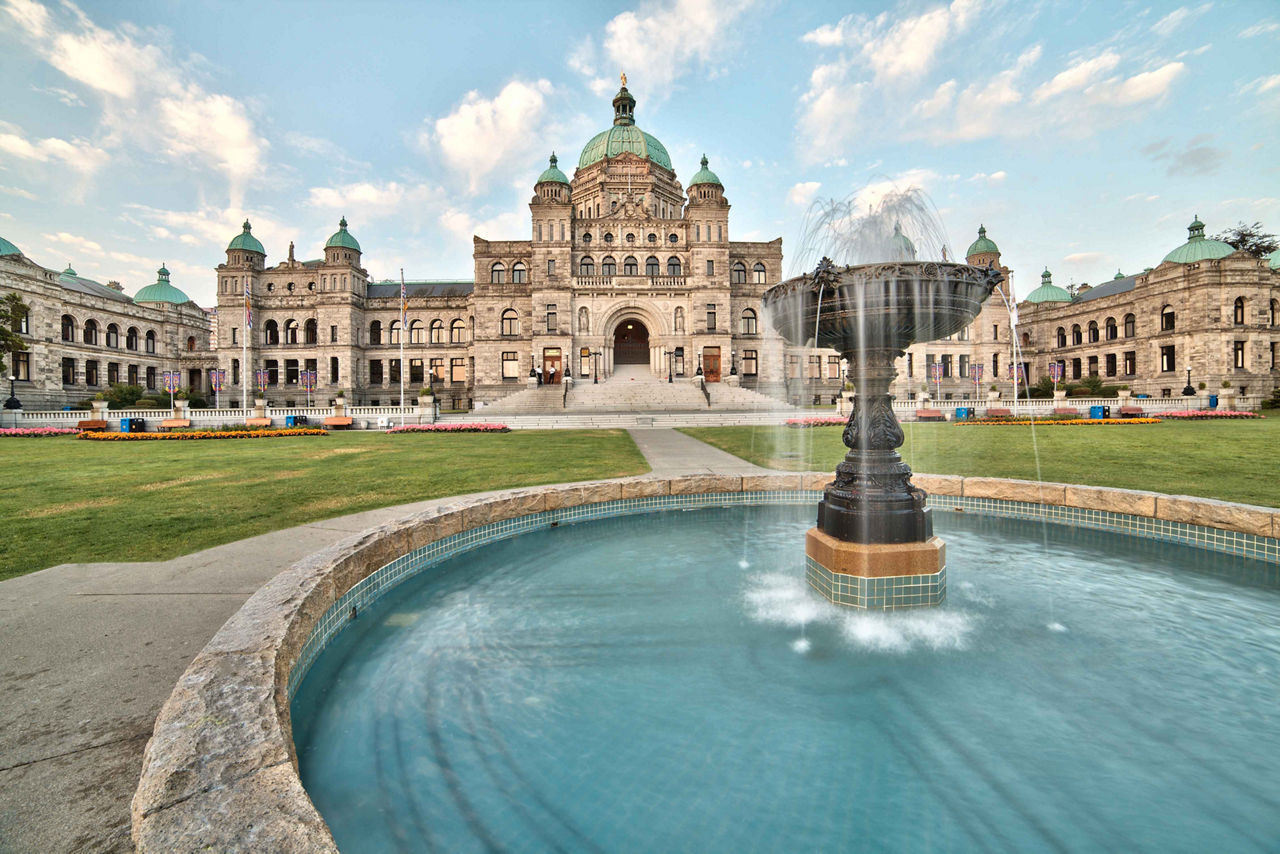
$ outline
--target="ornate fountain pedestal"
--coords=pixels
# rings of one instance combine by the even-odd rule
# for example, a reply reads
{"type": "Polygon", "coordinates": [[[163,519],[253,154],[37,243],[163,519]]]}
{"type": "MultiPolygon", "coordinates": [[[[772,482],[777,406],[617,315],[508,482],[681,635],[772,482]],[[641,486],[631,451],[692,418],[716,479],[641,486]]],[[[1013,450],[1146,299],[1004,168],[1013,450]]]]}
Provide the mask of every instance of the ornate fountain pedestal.
{"type": "Polygon", "coordinates": [[[871,610],[893,610],[940,605],[945,599],[945,545],[934,535],[925,492],[910,483],[910,469],[897,452],[905,439],[892,408],[890,386],[896,375],[894,363],[912,342],[949,336],[971,322],[1002,276],[995,270],[948,263],[910,262],[837,268],[824,258],[815,272],[778,285],[764,294],[777,331],[792,345],[831,347],[847,359],[858,390],[842,438],[849,450],[819,503],[817,525],[806,534],[806,575],[809,584],[833,603],[871,610]]]}

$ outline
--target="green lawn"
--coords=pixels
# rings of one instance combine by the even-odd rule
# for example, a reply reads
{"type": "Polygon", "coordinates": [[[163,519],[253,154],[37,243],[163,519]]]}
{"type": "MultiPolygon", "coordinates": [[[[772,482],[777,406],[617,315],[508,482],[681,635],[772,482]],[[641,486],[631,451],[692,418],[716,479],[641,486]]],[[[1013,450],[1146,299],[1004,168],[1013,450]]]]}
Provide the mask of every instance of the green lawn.
{"type": "MultiPolygon", "coordinates": [[[[1202,496],[1266,506],[1280,506],[1280,417],[1259,420],[1167,421],[1153,425],[1036,427],[1034,434],[1025,426],[966,426],[949,423],[904,423],[906,441],[900,452],[913,470],[927,473],[1001,477],[1077,483],[1202,496]]],[[[759,465],[790,470],[833,470],[845,453],[840,428],[727,427],[687,429],[683,432],[759,465]]]]}
{"type": "Polygon", "coordinates": [[[624,430],[574,431],[514,431],[506,434],[390,435],[379,432],[341,432],[324,437],[174,442],[105,443],[64,438],[0,440],[0,518],[4,519],[0,541],[0,580],[61,563],[109,560],[161,560],[266,532],[364,510],[456,494],[645,473],[650,468],[624,430]]]}

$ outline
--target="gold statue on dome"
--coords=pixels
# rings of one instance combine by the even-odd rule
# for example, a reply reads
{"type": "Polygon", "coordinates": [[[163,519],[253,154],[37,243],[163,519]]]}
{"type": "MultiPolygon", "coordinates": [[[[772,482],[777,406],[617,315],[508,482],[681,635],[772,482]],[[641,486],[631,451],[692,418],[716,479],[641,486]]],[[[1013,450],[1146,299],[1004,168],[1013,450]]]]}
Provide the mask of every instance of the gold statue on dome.
{"type": "Polygon", "coordinates": [[[627,84],[627,78],[625,72],[620,72],[621,84],[624,89],[627,84]]]}

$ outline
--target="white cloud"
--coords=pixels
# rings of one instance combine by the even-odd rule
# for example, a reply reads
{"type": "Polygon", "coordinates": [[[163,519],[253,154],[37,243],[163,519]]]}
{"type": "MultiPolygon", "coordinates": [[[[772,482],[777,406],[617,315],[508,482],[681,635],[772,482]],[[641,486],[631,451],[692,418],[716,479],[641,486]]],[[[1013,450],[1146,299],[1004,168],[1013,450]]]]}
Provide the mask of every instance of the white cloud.
{"type": "Polygon", "coordinates": [[[849,76],[850,65],[847,60],[817,66],[811,74],[809,90],[801,97],[802,109],[799,124],[802,156],[807,163],[820,162],[834,153],[839,153],[855,136],[859,128],[859,109],[868,84],[850,82],[849,76]]]}
{"type": "Polygon", "coordinates": [[[1280,23],[1272,21],[1262,21],[1243,30],[1238,34],[1242,38],[1250,38],[1271,33],[1280,32],[1280,23]]]}
{"type": "Polygon", "coordinates": [[[989,81],[972,83],[956,95],[947,108],[951,110],[950,121],[939,120],[924,126],[923,135],[937,142],[983,139],[1010,130],[1010,121],[1006,113],[1007,109],[1020,103],[1023,97],[1019,89],[1020,78],[1040,59],[1041,48],[1036,44],[1022,53],[1012,67],[997,73],[989,81]]]}
{"type": "Polygon", "coordinates": [[[531,150],[543,147],[542,138],[545,134],[546,100],[554,89],[548,80],[543,79],[532,83],[516,80],[509,83],[492,99],[486,99],[477,91],[469,92],[454,112],[433,121],[428,119],[419,135],[420,143],[436,143],[448,167],[467,177],[471,193],[477,193],[485,177],[504,166],[523,165],[531,150]]]}
{"type": "Polygon", "coordinates": [[[343,215],[362,222],[390,216],[412,216],[443,197],[443,193],[425,184],[405,184],[392,181],[380,183],[359,182],[333,187],[315,187],[310,189],[308,203],[312,207],[343,215]]]}
{"type": "Polygon", "coordinates": [[[939,85],[931,97],[917,103],[912,110],[922,118],[929,119],[941,114],[951,107],[954,102],[957,86],[957,80],[951,79],[939,85]]]}
{"type": "Polygon", "coordinates": [[[813,199],[822,183],[815,181],[797,183],[791,187],[787,195],[787,200],[789,204],[795,205],[801,207],[807,206],[813,199]]]}
{"type": "Polygon", "coordinates": [[[1257,78],[1242,87],[1241,92],[1261,95],[1280,90],[1280,74],[1257,78]]]}
{"type": "Polygon", "coordinates": [[[1186,7],[1180,7],[1165,15],[1149,28],[1158,35],[1164,37],[1168,36],[1183,24],[1209,11],[1212,7],[1212,3],[1206,3],[1196,8],[1186,7]]]}
{"type": "Polygon", "coordinates": [[[32,90],[39,93],[53,96],[67,106],[85,106],[84,102],[77,93],[58,87],[39,87],[33,86],[32,90]]]}
{"type": "Polygon", "coordinates": [[[1152,71],[1143,72],[1124,79],[1112,79],[1087,88],[1084,92],[1088,98],[1096,103],[1126,106],[1164,97],[1186,70],[1186,66],[1180,62],[1170,62],[1152,71]]]}
{"type": "Polygon", "coordinates": [[[21,129],[11,125],[0,123],[0,151],[24,160],[42,163],[58,161],[85,176],[91,175],[105,164],[109,158],[107,152],[85,140],[79,139],[69,141],[60,138],[30,139],[23,135],[21,129]]]}
{"type": "Polygon", "coordinates": [[[81,251],[98,255],[102,253],[102,246],[96,242],[83,237],[64,232],[41,235],[47,240],[77,249],[81,251]]]}
{"type": "Polygon", "coordinates": [[[1034,93],[1031,103],[1038,103],[1066,92],[1082,90],[1101,76],[1113,70],[1120,62],[1120,56],[1111,50],[1089,60],[1082,60],[1074,64],[1037,88],[1034,93]]]}
{"type": "Polygon", "coordinates": [[[455,208],[449,208],[438,217],[439,224],[456,237],[467,241],[466,249],[469,254],[471,250],[471,237],[476,236],[493,240],[517,239],[526,234],[528,229],[527,216],[516,212],[506,213],[484,220],[477,220],[468,212],[455,208]]]}
{"type": "Polygon", "coordinates": [[[1065,255],[1062,260],[1066,265],[1085,265],[1094,264],[1100,261],[1105,257],[1104,253],[1098,252],[1081,252],[1065,255]]]}
{"type": "Polygon", "coordinates": [[[37,196],[30,192],[21,188],[4,186],[0,184],[0,193],[3,193],[32,201],[37,200],[37,196]]]}
{"type": "Polygon", "coordinates": [[[1002,183],[1007,177],[1007,173],[1003,170],[999,170],[991,173],[986,173],[980,172],[976,173],[966,180],[969,182],[980,183],[991,185],[1002,183]]]}
{"type": "Polygon", "coordinates": [[[917,168],[902,172],[892,177],[868,183],[857,191],[853,200],[853,210],[860,211],[879,207],[887,195],[905,192],[914,187],[926,191],[939,180],[940,176],[931,169],[917,168]]]}

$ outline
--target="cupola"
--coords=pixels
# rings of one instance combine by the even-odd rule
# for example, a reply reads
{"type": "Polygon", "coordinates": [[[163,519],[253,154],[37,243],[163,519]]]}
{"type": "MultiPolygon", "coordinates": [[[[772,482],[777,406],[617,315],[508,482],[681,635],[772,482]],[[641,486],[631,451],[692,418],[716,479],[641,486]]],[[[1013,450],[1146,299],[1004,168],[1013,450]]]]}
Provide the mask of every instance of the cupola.
{"type": "Polygon", "coordinates": [[[189,297],[182,291],[170,283],[170,271],[163,264],[157,272],[157,281],[140,289],[133,299],[138,303],[148,302],[157,303],[184,304],[190,301],[189,297]]]}
{"type": "Polygon", "coordinates": [[[1036,303],[1072,302],[1072,298],[1065,289],[1055,286],[1052,282],[1051,272],[1046,268],[1041,277],[1042,281],[1040,286],[1031,292],[1026,299],[1027,302],[1036,303]]]}
{"type": "Polygon", "coordinates": [[[359,243],[347,229],[348,224],[344,216],[339,220],[339,230],[332,235],[325,243],[325,261],[330,264],[347,263],[359,267],[361,250],[359,243]]]}
{"type": "Polygon", "coordinates": [[[1188,263],[1222,258],[1234,253],[1236,249],[1225,242],[1205,237],[1205,224],[1199,220],[1197,215],[1188,227],[1189,236],[1187,242],[1168,253],[1163,262],[1188,263]]]}
{"type": "Polygon", "coordinates": [[[242,231],[232,239],[227,248],[227,265],[232,266],[246,266],[256,269],[261,269],[265,264],[266,253],[262,243],[252,235],[250,222],[246,219],[243,224],[242,231]]]}

